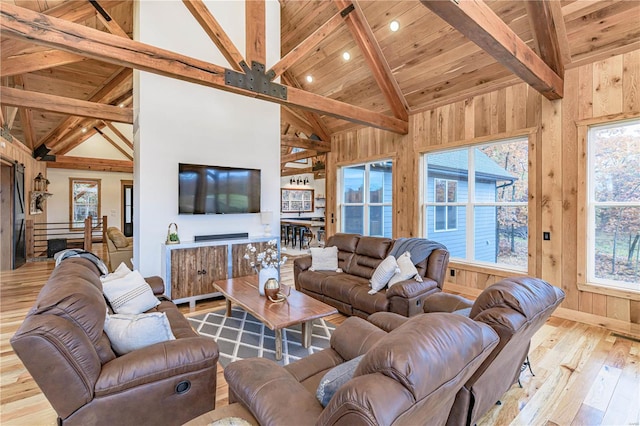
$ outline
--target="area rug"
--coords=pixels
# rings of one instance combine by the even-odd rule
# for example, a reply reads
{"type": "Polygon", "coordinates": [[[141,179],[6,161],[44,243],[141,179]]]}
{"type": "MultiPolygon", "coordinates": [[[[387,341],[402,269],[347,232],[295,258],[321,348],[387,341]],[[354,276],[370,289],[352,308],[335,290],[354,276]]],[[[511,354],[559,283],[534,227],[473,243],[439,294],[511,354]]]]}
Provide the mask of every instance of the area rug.
{"type": "Polygon", "coordinates": [[[309,348],[302,347],[301,325],[297,325],[283,329],[283,358],[279,361],[275,360],[275,333],[250,314],[240,308],[233,307],[231,317],[226,317],[224,309],[219,311],[199,315],[187,318],[200,335],[212,338],[217,342],[220,353],[219,362],[224,368],[231,362],[240,359],[255,357],[267,358],[277,362],[281,365],[285,365],[328,347],[331,334],[336,326],[322,319],[314,319],[311,344],[309,348]]]}

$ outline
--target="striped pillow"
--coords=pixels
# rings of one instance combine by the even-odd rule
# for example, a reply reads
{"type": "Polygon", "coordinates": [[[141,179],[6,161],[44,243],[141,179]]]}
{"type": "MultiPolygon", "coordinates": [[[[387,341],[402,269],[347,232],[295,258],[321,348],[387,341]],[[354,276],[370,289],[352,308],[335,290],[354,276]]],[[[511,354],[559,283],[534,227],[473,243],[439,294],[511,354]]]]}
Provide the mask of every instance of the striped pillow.
{"type": "Polygon", "coordinates": [[[153,293],[151,288],[138,271],[133,271],[123,277],[103,283],[103,292],[110,304],[114,312],[118,314],[140,314],[149,310],[160,304],[160,302],[153,293]]]}

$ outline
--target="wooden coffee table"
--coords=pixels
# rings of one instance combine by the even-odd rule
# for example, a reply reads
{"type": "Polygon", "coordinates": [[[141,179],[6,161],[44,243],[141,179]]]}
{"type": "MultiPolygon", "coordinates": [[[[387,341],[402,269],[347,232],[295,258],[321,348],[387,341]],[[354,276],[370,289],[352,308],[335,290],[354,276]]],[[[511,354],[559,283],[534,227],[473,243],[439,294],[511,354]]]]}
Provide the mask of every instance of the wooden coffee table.
{"type": "Polygon", "coordinates": [[[232,303],[238,305],[258,319],[266,326],[275,332],[276,360],[282,360],[282,329],[297,324],[302,324],[302,347],[309,348],[311,341],[313,320],[337,313],[335,308],[306,295],[293,289],[285,302],[279,303],[273,303],[264,296],[260,296],[258,289],[258,275],[251,275],[216,281],[214,283],[214,287],[221,292],[226,299],[226,315],[231,317],[231,309],[232,303]]]}

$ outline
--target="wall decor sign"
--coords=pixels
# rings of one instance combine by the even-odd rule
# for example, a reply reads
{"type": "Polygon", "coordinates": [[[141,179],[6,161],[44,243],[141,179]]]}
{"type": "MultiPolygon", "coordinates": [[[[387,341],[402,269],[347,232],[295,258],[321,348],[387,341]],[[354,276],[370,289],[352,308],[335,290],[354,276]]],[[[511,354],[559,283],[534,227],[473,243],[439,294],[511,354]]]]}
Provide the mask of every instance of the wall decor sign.
{"type": "Polygon", "coordinates": [[[314,208],[314,189],[297,189],[289,188],[281,190],[281,212],[285,213],[306,212],[313,212],[314,208]]]}

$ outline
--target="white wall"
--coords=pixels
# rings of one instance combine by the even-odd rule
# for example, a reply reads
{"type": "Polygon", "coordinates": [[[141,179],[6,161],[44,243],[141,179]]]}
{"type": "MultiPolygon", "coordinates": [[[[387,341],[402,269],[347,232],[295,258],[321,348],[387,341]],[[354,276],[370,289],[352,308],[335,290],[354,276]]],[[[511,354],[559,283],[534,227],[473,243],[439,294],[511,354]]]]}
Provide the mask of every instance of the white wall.
{"type": "Polygon", "coordinates": [[[122,227],[121,220],[121,180],[133,180],[133,175],[129,173],[121,173],[88,171],[47,168],[47,177],[50,182],[47,190],[54,195],[46,200],[47,222],[69,222],[69,203],[70,199],[69,188],[69,177],[78,178],[101,179],[101,216],[106,215],[109,226],[113,226],[122,227]]]}
{"type": "MultiPolygon", "coordinates": [[[[169,223],[177,222],[181,242],[193,240],[194,235],[247,232],[255,237],[263,233],[259,214],[227,215],[178,215],[178,162],[261,169],[261,209],[274,211],[272,229],[279,223],[279,191],[280,107],[276,104],[258,100],[144,72],[134,72],[134,140],[135,148],[134,171],[134,201],[138,207],[134,217],[135,226],[134,264],[144,275],[161,274],[161,254],[169,223]]],[[[137,40],[204,60],[229,68],[227,62],[181,2],[142,1],[136,3],[135,24],[137,40]]],[[[244,54],[245,46],[244,1],[206,1],[205,3],[239,50],[244,54]]],[[[280,9],[278,1],[270,0],[267,4],[267,68],[279,60],[280,42],[280,9]]]]}
{"type": "MultiPolygon", "coordinates": [[[[99,134],[95,134],[78,146],[67,153],[67,155],[72,156],[95,158],[123,160],[130,160],[99,134]]],[[[112,140],[127,152],[131,154],[131,149],[117,136],[109,129],[105,127],[101,130],[112,140]]],[[[129,124],[113,123],[114,126],[126,137],[132,140],[133,126],[129,124]]]]}

